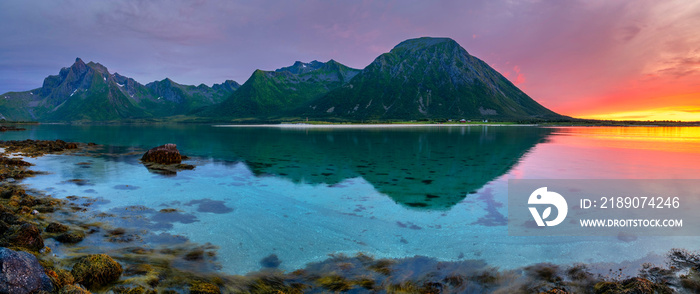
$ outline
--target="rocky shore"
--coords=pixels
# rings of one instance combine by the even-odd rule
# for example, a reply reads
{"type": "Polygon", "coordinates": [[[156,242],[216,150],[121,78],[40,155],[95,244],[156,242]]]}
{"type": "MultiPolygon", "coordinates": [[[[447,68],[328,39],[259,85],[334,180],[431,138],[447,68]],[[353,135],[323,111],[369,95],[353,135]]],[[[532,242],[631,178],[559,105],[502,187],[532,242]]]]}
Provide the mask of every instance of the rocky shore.
{"type": "MultiPolygon", "coordinates": [[[[364,293],[641,293],[671,293],[678,292],[697,293],[700,289],[700,254],[678,249],[668,253],[668,266],[646,265],[635,277],[623,276],[620,271],[612,271],[607,275],[593,274],[586,265],[579,264],[568,267],[550,264],[538,264],[515,270],[500,270],[478,260],[443,262],[421,256],[399,259],[378,259],[362,254],[352,256],[334,255],[325,260],[291,272],[284,272],[277,269],[281,261],[274,254],[259,261],[264,270],[243,276],[233,276],[217,271],[216,248],[209,244],[193,244],[183,240],[155,245],[140,241],[149,237],[146,229],[122,224],[136,223],[128,218],[138,218],[140,212],[153,210],[145,207],[131,207],[122,215],[98,214],[99,222],[83,216],[91,212],[90,207],[99,200],[77,195],[60,200],[22,186],[20,179],[36,175],[30,163],[13,156],[34,157],[49,154],[67,154],[93,157],[101,151],[96,144],[27,140],[23,141],[0,141],[3,152],[0,156],[0,293],[322,293],[335,292],[364,293]]],[[[147,151],[140,160],[150,169],[165,174],[195,167],[182,163],[183,157],[174,145],[163,145],[147,151]]],[[[178,214],[176,209],[165,208],[155,213],[164,218],[178,214]]],[[[161,240],[167,236],[157,235],[161,240]]]]}

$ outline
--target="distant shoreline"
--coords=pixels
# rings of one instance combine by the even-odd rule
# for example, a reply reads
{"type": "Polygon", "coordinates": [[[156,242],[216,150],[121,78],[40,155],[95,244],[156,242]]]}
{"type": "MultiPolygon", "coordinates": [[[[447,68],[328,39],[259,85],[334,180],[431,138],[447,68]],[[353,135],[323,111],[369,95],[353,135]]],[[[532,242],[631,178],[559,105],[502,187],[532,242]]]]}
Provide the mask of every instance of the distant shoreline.
{"type": "Polygon", "coordinates": [[[248,125],[244,124],[217,124],[212,127],[244,127],[248,128],[263,127],[288,128],[400,128],[423,127],[454,127],[477,126],[539,126],[536,124],[252,124],[248,125]]]}

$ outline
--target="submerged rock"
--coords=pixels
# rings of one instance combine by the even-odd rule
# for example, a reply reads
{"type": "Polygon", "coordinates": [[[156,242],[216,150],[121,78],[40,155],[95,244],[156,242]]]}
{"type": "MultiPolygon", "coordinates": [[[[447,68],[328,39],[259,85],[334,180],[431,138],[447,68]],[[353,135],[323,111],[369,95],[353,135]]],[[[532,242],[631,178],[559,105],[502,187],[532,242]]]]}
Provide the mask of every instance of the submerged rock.
{"type": "Polygon", "coordinates": [[[276,254],[272,254],[262,259],[260,262],[261,265],[266,268],[277,268],[282,263],[281,261],[276,254]]]}
{"type": "Polygon", "coordinates": [[[109,256],[105,254],[95,254],[82,257],[78,261],[72,268],[71,273],[77,282],[89,288],[94,288],[102,286],[118,280],[122,273],[122,269],[121,265],[109,256]]]}
{"type": "Polygon", "coordinates": [[[175,144],[166,144],[150,149],[144,154],[141,159],[142,162],[149,162],[161,164],[178,164],[182,162],[182,157],[175,144]]]}
{"type": "Polygon", "coordinates": [[[41,291],[53,292],[53,286],[49,277],[45,274],[44,270],[35,256],[26,252],[18,251],[0,247],[0,293],[33,293],[41,291]]]}

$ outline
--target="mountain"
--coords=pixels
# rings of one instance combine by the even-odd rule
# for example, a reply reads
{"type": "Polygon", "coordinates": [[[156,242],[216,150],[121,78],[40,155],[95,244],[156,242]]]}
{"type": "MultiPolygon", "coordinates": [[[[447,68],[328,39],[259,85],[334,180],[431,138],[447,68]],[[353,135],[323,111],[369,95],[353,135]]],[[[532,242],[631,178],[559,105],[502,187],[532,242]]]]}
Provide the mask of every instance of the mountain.
{"type": "Polygon", "coordinates": [[[381,55],[346,84],[333,90],[311,103],[296,115],[319,118],[338,118],[358,120],[373,119],[397,119],[401,120],[418,119],[493,119],[508,120],[561,118],[561,116],[547,109],[532,99],[483,61],[471,55],[454,40],[447,38],[429,38],[409,39],[399,44],[389,52],[381,55]]]}
{"type": "Polygon", "coordinates": [[[283,115],[304,105],[343,85],[360,72],[356,69],[350,68],[335,61],[331,60],[326,62],[313,61],[309,63],[296,62],[291,66],[271,71],[256,70],[246,82],[221,104],[201,113],[201,115],[219,117],[258,118],[264,118],[283,115]]]}
{"type": "Polygon", "coordinates": [[[222,102],[241,86],[234,81],[228,80],[222,84],[214,84],[211,88],[203,84],[198,86],[184,85],[177,84],[168,78],[163,80],[149,83],[144,86],[150,90],[150,97],[157,97],[154,99],[147,99],[139,104],[148,109],[152,109],[153,114],[160,117],[165,116],[182,114],[186,114],[204,107],[214,105],[222,102]]]}
{"type": "Polygon", "coordinates": [[[506,121],[558,120],[566,118],[542,106],[483,61],[471,55],[453,39],[425,37],[403,41],[387,53],[382,54],[362,70],[350,68],[333,60],[326,62],[313,61],[308,63],[297,61],[293,65],[272,71],[256,70],[242,86],[231,80],[209,87],[203,84],[196,86],[178,84],[168,78],[143,85],[132,79],[115,73],[111,74],[102,64],[90,62],[86,64],[78,58],[71,67],[61,69],[59,74],[47,77],[41,88],[23,92],[9,92],[0,96],[0,119],[51,121],[113,121],[125,119],[160,118],[178,115],[186,115],[196,120],[200,117],[219,120],[241,119],[264,120],[283,120],[302,117],[323,120],[409,120],[486,119],[506,121]]]}
{"type": "Polygon", "coordinates": [[[78,57],[72,66],[60,70],[58,75],[53,75],[45,78],[42,87],[30,91],[5,93],[0,100],[0,117],[9,120],[70,121],[112,121],[116,120],[161,117],[188,113],[199,108],[220,103],[238,87],[237,83],[230,81],[209,88],[205,85],[195,86],[180,85],[168,79],[143,85],[130,78],[121,75],[117,73],[111,74],[105,66],[93,62],[85,63],[78,57]]]}

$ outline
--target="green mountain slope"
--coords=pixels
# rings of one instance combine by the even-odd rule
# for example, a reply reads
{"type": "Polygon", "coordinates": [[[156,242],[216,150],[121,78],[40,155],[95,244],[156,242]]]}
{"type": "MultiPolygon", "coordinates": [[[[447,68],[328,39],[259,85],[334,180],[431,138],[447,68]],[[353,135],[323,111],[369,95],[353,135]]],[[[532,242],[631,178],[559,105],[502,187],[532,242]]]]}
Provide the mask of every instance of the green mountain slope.
{"type": "Polygon", "coordinates": [[[0,95],[0,119],[4,119],[10,121],[33,121],[37,120],[37,116],[34,113],[34,106],[38,104],[41,98],[38,94],[41,88],[23,92],[10,92],[0,95]]]}
{"type": "Polygon", "coordinates": [[[52,106],[45,114],[41,116],[42,120],[57,121],[74,121],[81,120],[94,121],[117,120],[127,118],[142,118],[150,116],[144,110],[137,107],[119,88],[115,81],[108,79],[108,73],[94,70],[92,65],[80,82],[80,85],[69,95],[67,99],[59,100],[65,96],[52,95],[48,98],[57,98],[53,100],[45,100],[43,105],[52,106]]]}
{"type": "Polygon", "coordinates": [[[0,117],[9,120],[64,121],[110,121],[126,119],[153,118],[185,114],[200,108],[220,103],[240,86],[235,81],[229,81],[209,87],[205,85],[195,86],[180,85],[168,79],[143,85],[130,78],[115,73],[111,75],[107,68],[100,64],[92,62],[85,64],[79,57],[71,67],[61,69],[58,75],[53,75],[46,78],[41,88],[23,92],[13,92],[2,94],[0,101],[0,117]]]}
{"type": "Polygon", "coordinates": [[[241,86],[233,81],[229,80],[222,84],[215,84],[212,88],[200,83],[200,86],[182,85],[174,82],[168,78],[163,80],[149,83],[144,86],[148,89],[148,94],[147,99],[142,99],[138,104],[149,110],[154,115],[159,117],[173,115],[186,114],[204,107],[214,105],[222,102],[241,86]]]}
{"type": "Polygon", "coordinates": [[[330,92],[299,111],[299,116],[305,116],[323,118],[333,117],[355,119],[462,119],[504,119],[508,120],[529,119],[551,119],[562,117],[543,107],[520,90],[504,77],[481,60],[468,54],[466,50],[453,40],[448,38],[420,38],[404,41],[387,53],[381,55],[348,83],[330,92]]]}
{"type": "Polygon", "coordinates": [[[292,66],[279,69],[275,71],[268,71],[256,70],[248,80],[226,100],[222,104],[201,113],[201,115],[219,117],[263,118],[284,115],[288,112],[298,108],[322,96],[331,90],[339,87],[348,81],[357,74],[360,70],[350,68],[330,59],[327,63],[315,61],[308,63],[297,62],[292,66]]]}

